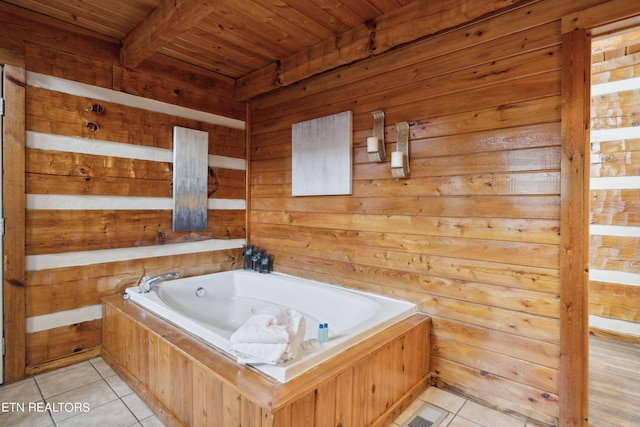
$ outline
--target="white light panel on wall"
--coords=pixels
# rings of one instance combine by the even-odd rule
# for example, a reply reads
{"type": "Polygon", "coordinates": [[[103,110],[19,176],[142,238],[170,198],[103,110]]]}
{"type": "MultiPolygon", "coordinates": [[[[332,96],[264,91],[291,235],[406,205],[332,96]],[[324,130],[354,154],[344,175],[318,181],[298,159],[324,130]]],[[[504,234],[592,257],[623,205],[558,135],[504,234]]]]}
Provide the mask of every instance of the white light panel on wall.
{"type": "Polygon", "coordinates": [[[352,113],[349,111],[298,123],[292,124],[292,195],[297,196],[326,195],[342,195],[351,194],[352,190],[352,113]]]}

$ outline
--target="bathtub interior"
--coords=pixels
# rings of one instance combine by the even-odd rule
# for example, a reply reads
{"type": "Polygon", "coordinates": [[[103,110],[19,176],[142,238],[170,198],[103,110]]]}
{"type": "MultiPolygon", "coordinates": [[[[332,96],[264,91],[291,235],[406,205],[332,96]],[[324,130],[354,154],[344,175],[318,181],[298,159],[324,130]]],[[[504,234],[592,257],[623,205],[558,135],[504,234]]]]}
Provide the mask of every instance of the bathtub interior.
{"type": "Polygon", "coordinates": [[[311,281],[304,281],[304,293],[300,295],[300,279],[276,274],[266,276],[243,272],[218,273],[213,275],[191,277],[184,280],[163,283],[157,290],[158,297],[170,307],[181,312],[206,325],[214,328],[227,339],[255,313],[268,306],[277,306],[294,309],[304,314],[306,326],[305,340],[317,337],[318,323],[328,323],[332,338],[346,333],[351,329],[375,316],[382,308],[381,303],[369,298],[364,298],[359,294],[347,292],[343,289],[311,281]],[[333,308],[329,310],[319,302],[332,302],[333,308]],[[270,286],[273,279],[277,280],[277,292],[270,286]]]}
{"type": "Polygon", "coordinates": [[[317,338],[318,323],[329,323],[329,341],[308,351],[300,358],[277,365],[255,364],[255,368],[281,382],[286,382],[325,360],[387,327],[414,314],[417,310],[414,304],[276,273],[262,274],[240,270],[230,271],[163,282],[152,292],[140,295],[135,287],[128,290],[132,300],[208,343],[218,349],[228,353],[230,345],[229,337],[256,312],[266,306],[274,305],[296,309],[304,315],[306,324],[305,341],[317,338]]]}

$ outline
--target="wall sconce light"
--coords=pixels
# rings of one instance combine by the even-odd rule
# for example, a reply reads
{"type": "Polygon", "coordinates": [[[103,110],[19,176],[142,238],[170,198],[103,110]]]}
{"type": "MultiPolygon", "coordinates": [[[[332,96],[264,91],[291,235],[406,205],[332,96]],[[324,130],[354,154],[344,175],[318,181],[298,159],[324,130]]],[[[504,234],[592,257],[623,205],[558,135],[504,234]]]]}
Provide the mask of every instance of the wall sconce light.
{"type": "Polygon", "coordinates": [[[370,162],[384,162],[386,157],[384,134],[384,112],[380,110],[377,110],[372,112],[374,120],[373,136],[367,138],[367,153],[370,162]]]}
{"type": "Polygon", "coordinates": [[[407,122],[396,123],[397,136],[396,151],[391,152],[391,167],[393,178],[405,178],[409,176],[409,126],[407,122]]]}

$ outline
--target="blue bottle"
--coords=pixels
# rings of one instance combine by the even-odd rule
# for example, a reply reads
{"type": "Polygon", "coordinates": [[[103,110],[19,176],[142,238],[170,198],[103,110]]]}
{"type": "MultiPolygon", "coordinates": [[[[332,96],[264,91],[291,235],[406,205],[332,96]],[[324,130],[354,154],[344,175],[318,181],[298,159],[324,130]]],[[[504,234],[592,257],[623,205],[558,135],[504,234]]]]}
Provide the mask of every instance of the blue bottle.
{"type": "Polygon", "coordinates": [[[321,342],[321,344],[325,342],[325,333],[324,326],[321,322],[318,327],[318,337],[317,339],[320,344],[321,342]]]}
{"type": "Polygon", "coordinates": [[[324,323],[323,328],[323,335],[324,341],[322,342],[328,342],[329,335],[328,334],[328,324],[326,323],[324,323]]]}

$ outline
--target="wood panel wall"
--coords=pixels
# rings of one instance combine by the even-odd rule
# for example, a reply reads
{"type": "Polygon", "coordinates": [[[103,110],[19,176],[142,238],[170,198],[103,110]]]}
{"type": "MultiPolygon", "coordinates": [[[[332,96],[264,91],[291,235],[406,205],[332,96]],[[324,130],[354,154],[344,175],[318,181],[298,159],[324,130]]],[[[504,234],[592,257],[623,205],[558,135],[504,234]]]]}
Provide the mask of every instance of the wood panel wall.
{"type": "Polygon", "coordinates": [[[251,116],[249,241],[274,252],[276,270],[411,300],[433,319],[431,363],[437,386],[457,390],[507,412],[519,414],[543,424],[557,424],[560,323],[560,128],[561,46],[560,17],[598,2],[534,2],[360,63],[251,100],[251,116]],[[348,110],[354,112],[353,194],[349,196],[291,197],[291,124],[348,110]],[[372,111],[380,109],[386,113],[387,154],[392,151],[396,137],[394,122],[410,122],[411,177],[393,180],[389,162],[369,163],[366,154],[366,137],[372,135],[372,111]]]}
{"type": "Polygon", "coordinates": [[[118,67],[118,45],[87,32],[78,33],[68,27],[3,4],[0,19],[13,33],[0,35],[0,47],[24,57],[26,68],[25,159],[22,173],[26,184],[24,218],[25,262],[24,302],[16,298],[5,302],[9,313],[16,313],[15,323],[26,322],[26,356],[10,350],[7,357],[29,375],[100,354],[101,336],[100,298],[136,284],[144,274],[152,275],[176,270],[187,276],[237,268],[245,235],[246,156],[244,123],[246,104],[232,100],[234,81],[186,67],[178,70],[173,62],[145,64],[137,72],[118,67]],[[171,229],[172,166],[171,159],[173,125],[187,127],[209,132],[209,154],[214,159],[209,168],[209,206],[207,230],[175,233],[171,229]],[[96,103],[105,109],[100,114],[89,110],[96,103]],[[22,316],[11,304],[25,304],[22,316]],[[98,123],[97,131],[88,130],[87,123],[98,123]],[[153,158],[157,152],[169,160],[153,158]],[[109,99],[91,93],[108,94],[109,99]]]}
{"type": "MultiPolygon", "coordinates": [[[[603,2],[596,0],[561,2],[546,0],[519,3],[519,8],[438,35],[390,53],[252,100],[251,127],[250,239],[276,253],[276,269],[412,300],[433,317],[431,365],[441,387],[450,387],[509,412],[526,415],[544,424],[556,423],[559,355],[559,259],[560,71],[560,17],[603,2]],[[354,111],[354,195],[349,197],[290,198],[290,125],[295,122],[345,110],[354,111]],[[411,125],[411,177],[406,180],[392,180],[388,160],[383,165],[367,163],[364,145],[372,124],[370,112],[378,108],[387,112],[388,152],[395,141],[393,122],[408,120],[411,125]]],[[[244,118],[244,105],[228,97],[234,83],[171,62],[145,63],[136,72],[119,67],[115,43],[0,3],[0,23],[9,30],[0,35],[0,57],[33,71],[239,119],[244,118]]],[[[52,306],[81,307],[84,293],[57,292],[48,277],[87,293],[112,292],[123,283],[108,283],[112,273],[132,278],[131,269],[159,270],[193,260],[192,269],[227,268],[238,253],[221,252],[219,261],[179,255],[133,262],[102,263],[91,267],[52,269],[40,279],[29,271],[31,283],[41,283],[40,293],[48,289],[52,306]],[[73,282],[92,283],[81,289],[73,282]]],[[[94,344],[73,346],[85,339],[73,327],[48,331],[48,338],[34,337],[34,354],[43,361],[30,365],[32,373],[48,367],[61,357],[68,361],[94,344]],[[48,342],[59,343],[66,350],[49,350],[48,342]]],[[[139,187],[123,175],[83,179],[58,173],[43,181],[33,174],[29,183],[49,192],[63,187],[46,182],[61,182],[75,196],[86,188],[98,195],[104,188],[132,198],[139,187]]],[[[33,170],[43,165],[69,161],[67,168],[85,162],[99,169],[100,159],[87,156],[74,161],[28,150],[33,170]]],[[[15,380],[26,363],[8,341],[8,365],[15,380]]],[[[606,21],[614,9],[605,5],[596,15],[579,15],[580,24],[606,21]]],[[[21,283],[16,283],[17,297],[4,302],[12,313],[20,313],[21,283]]],[[[28,303],[29,310],[43,312],[48,302],[37,297],[28,303]]],[[[96,322],[85,322],[83,335],[90,342],[96,322]]],[[[163,184],[146,177],[144,185],[158,184],[152,191],[165,192],[163,184]]],[[[108,235],[122,238],[129,233],[107,227],[108,235]]],[[[54,123],[61,125],[72,108],[64,110],[54,123]]],[[[140,227],[135,230],[149,244],[152,238],[140,227]]],[[[135,228],[147,219],[125,218],[135,228]]],[[[98,233],[95,240],[114,243],[98,233]]],[[[43,249],[47,242],[30,239],[43,249]]],[[[132,167],[122,163],[116,167],[123,171],[132,167]]],[[[28,86],[29,97],[39,92],[28,86]]]]}
{"type": "Polygon", "coordinates": [[[632,29],[593,40],[592,73],[592,83],[595,93],[592,97],[591,126],[592,133],[590,211],[591,215],[589,305],[594,333],[640,343],[640,223],[640,130],[638,120],[640,91],[637,84],[631,83],[640,76],[640,31],[632,29]]]}
{"type": "MultiPolygon", "coordinates": [[[[171,209],[145,208],[146,198],[172,198],[172,173],[170,162],[147,161],[123,156],[115,145],[111,154],[97,155],[28,146],[26,156],[26,198],[42,195],[68,196],[68,207],[54,204],[56,199],[44,198],[44,207],[28,205],[26,213],[26,258],[44,255],[58,255],[76,253],[134,248],[218,239],[240,239],[244,237],[245,209],[209,210],[207,230],[195,232],[171,232],[171,209]],[[117,208],[109,208],[109,200],[97,207],[88,206],[96,196],[121,198],[117,208]],[[132,208],[127,206],[126,198],[135,199],[145,197],[132,208]]],[[[240,158],[244,156],[244,132],[140,109],[27,86],[27,141],[37,135],[64,135],[69,137],[139,145],[172,150],[172,126],[178,125],[209,131],[210,154],[240,158]],[[97,102],[105,108],[104,114],[86,113],[86,108],[97,102]],[[87,120],[95,120],[101,127],[91,134],[84,125],[87,120]]],[[[100,304],[100,297],[136,284],[143,275],[152,275],[174,270],[189,275],[228,269],[235,265],[239,250],[206,252],[172,254],[169,248],[170,255],[163,257],[138,256],[134,253],[123,261],[97,262],[70,261],[63,266],[41,268],[36,265],[27,267],[26,294],[27,319],[100,304]]],[[[45,362],[98,347],[101,343],[100,320],[95,319],[27,333],[27,372],[45,362]]],[[[245,171],[212,167],[209,171],[209,198],[244,199],[245,171]]]]}

